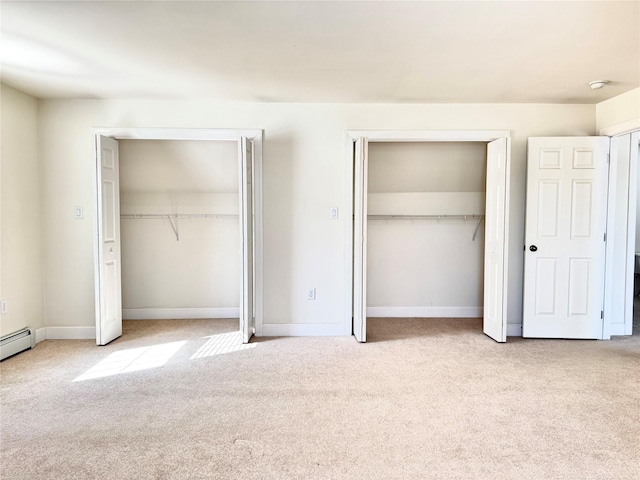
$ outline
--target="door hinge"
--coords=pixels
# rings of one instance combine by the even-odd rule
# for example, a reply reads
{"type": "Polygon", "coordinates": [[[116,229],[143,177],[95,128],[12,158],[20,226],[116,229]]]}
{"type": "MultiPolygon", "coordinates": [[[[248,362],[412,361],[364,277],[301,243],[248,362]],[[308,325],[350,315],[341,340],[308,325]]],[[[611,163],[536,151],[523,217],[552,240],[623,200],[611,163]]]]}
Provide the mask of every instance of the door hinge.
{"type": "Polygon", "coordinates": [[[604,313],[602,309],[601,311],[601,319],[605,318],[604,317],[604,313]]]}
{"type": "Polygon", "coordinates": [[[604,236],[604,241],[605,243],[607,239],[607,235],[605,231],[604,236]]]}
{"type": "Polygon", "coordinates": [[[610,153],[607,153],[607,163],[610,163],[610,153]]]}

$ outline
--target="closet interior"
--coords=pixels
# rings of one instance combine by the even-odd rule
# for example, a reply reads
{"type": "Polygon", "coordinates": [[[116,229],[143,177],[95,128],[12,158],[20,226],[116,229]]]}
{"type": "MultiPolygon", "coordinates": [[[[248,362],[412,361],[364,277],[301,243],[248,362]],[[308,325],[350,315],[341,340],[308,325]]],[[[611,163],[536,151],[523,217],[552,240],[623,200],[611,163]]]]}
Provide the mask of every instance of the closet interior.
{"type": "Polygon", "coordinates": [[[239,239],[238,147],[236,142],[172,140],[120,140],[120,218],[122,254],[122,306],[124,319],[201,318],[238,318],[241,274],[240,257],[238,253],[239,239]]]}
{"type": "Polygon", "coordinates": [[[370,142],[368,148],[367,231],[367,317],[483,317],[484,227],[487,156],[487,142],[370,142]]]}

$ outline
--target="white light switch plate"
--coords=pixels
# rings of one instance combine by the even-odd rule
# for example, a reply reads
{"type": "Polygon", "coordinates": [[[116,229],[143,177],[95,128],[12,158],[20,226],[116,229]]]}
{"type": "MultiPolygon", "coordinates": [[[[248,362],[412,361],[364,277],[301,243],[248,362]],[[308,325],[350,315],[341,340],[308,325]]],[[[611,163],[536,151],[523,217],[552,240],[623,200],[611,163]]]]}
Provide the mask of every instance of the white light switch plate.
{"type": "Polygon", "coordinates": [[[77,219],[83,219],[83,207],[81,206],[74,206],[74,218],[77,219]]]}
{"type": "Polygon", "coordinates": [[[329,214],[330,219],[338,219],[338,207],[331,207],[330,210],[330,216],[329,214]]]}

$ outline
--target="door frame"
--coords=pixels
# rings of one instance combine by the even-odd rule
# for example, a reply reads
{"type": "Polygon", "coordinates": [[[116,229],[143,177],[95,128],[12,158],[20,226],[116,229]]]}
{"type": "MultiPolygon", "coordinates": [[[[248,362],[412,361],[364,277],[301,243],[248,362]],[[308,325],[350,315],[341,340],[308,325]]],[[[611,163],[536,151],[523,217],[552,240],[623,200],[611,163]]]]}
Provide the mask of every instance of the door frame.
{"type": "MultiPolygon", "coordinates": [[[[345,308],[343,324],[343,333],[348,336],[352,336],[353,314],[353,287],[354,271],[353,238],[354,234],[353,221],[354,210],[353,206],[354,196],[354,173],[353,158],[355,141],[361,137],[365,137],[369,143],[390,142],[396,143],[421,142],[477,142],[488,143],[503,138],[510,140],[512,133],[508,130],[347,130],[345,141],[345,209],[344,221],[345,235],[345,250],[344,248],[346,286],[345,291],[345,308]]],[[[508,285],[508,264],[503,285],[508,285]]],[[[508,214],[506,221],[506,229],[509,229],[510,219],[508,214]]],[[[505,248],[508,258],[509,245],[507,244],[505,248]]],[[[512,181],[508,173],[508,185],[512,181]]],[[[504,291],[505,299],[507,299],[508,291],[504,291]]]]}
{"type": "Polygon", "coordinates": [[[624,129],[611,136],[610,142],[609,183],[607,219],[607,238],[605,268],[605,299],[604,306],[603,339],[608,339],[617,335],[631,335],[633,326],[633,295],[635,260],[636,217],[639,176],[640,129],[628,131],[624,129]],[[616,318],[615,305],[622,305],[623,322],[613,322],[616,318]],[[621,148],[625,156],[620,163],[619,155],[621,148]],[[626,193],[621,198],[615,194],[621,190],[626,193]],[[629,141],[627,145],[622,144],[627,136],[629,141]]]}
{"type": "MultiPolygon", "coordinates": [[[[262,143],[263,131],[256,129],[194,129],[172,128],[131,128],[109,127],[93,127],[92,132],[93,138],[100,136],[110,137],[116,140],[162,140],[227,141],[237,143],[240,149],[243,137],[252,141],[254,152],[254,169],[253,173],[254,185],[254,291],[255,335],[262,336],[263,320],[263,228],[262,173],[262,143]]],[[[98,213],[99,203],[97,183],[98,175],[96,163],[97,153],[94,141],[93,182],[93,197],[92,201],[93,215],[95,310],[96,314],[96,329],[100,324],[100,295],[98,241],[99,226],[98,221],[98,213]]],[[[240,216],[244,212],[240,207],[240,216]]],[[[242,291],[240,299],[245,295],[242,291]]]]}

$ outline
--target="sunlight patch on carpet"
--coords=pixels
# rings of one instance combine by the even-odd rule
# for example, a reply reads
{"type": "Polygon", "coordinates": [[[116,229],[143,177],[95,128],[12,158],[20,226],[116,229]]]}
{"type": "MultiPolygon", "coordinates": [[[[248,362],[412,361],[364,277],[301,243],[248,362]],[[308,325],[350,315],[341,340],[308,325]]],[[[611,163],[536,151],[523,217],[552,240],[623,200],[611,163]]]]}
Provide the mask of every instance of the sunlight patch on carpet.
{"type": "Polygon", "coordinates": [[[228,333],[204,337],[208,339],[206,343],[196,351],[190,359],[197,359],[244,350],[254,348],[257,344],[244,344],[243,341],[241,332],[231,332],[228,333]]]}
{"type": "Polygon", "coordinates": [[[113,353],[86,372],[75,379],[74,382],[105,377],[120,374],[160,367],[164,365],[187,341],[175,342],[131,349],[118,351],[113,353]]]}

